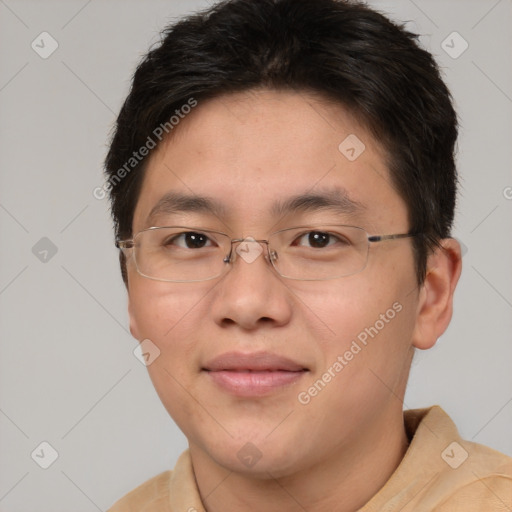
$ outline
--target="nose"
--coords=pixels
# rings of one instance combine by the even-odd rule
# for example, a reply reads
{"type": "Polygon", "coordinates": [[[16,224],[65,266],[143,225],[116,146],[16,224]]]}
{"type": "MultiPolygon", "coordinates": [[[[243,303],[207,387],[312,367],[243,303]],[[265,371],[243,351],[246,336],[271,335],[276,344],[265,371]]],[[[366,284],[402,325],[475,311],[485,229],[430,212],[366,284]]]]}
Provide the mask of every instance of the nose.
{"type": "Polygon", "coordinates": [[[215,287],[216,293],[212,306],[212,312],[216,323],[223,326],[236,325],[246,330],[252,330],[264,325],[282,326],[290,321],[292,313],[292,298],[288,289],[284,284],[282,278],[275,272],[269,260],[268,242],[264,240],[256,240],[250,236],[242,240],[238,239],[233,241],[229,259],[232,268],[224,276],[218,286],[215,287]]]}

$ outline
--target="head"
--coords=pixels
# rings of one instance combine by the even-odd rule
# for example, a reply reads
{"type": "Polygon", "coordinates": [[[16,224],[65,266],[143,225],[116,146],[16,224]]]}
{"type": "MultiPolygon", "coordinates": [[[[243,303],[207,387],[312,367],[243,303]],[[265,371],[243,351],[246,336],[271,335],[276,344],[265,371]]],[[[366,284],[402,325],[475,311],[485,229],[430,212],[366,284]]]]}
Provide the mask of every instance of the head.
{"type": "Polygon", "coordinates": [[[234,239],[267,239],[272,232],[296,226],[336,223],[361,227],[371,235],[409,233],[415,236],[371,245],[366,267],[356,274],[324,281],[289,280],[275,272],[266,253],[251,262],[236,258],[222,277],[200,282],[167,282],[149,279],[138,272],[130,249],[119,252],[122,275],[128,289],[131,333],[139,340],[150,339],[161,354],[147,369],[164,404],[193,446],[224,466],[252,472],[274,470],[283,475],[295,468],[304,468],[365,436],[400,408],[413,350],[432,346],[449,323],[453,291],[460,272],[460,249],[449,236],[455,209],[456,177],[454,158],[457,124],[449,93],[430,54],[419,47],[414,36],[363,4],[332,0],[232,0],[185,19],[163,32],[162,43],[148,53],[135,72],[132,87],[120,113],[105,165],[117,238],[124,240],[151,226],[188,226],[222,232],[234,239]],[[217,356],[232,352],[265,358],[269,353],[292,361],[303,370],[293,381],[258,397],[230,393],[211,379],[217,356]],[[264,455],[258,466],[244,466],[238,451],[249,441],[264,455]],[[346,206],[343,212],[332,210],[330,203],[336,197],[346,206]],[[304,435],[316,442],[306,446],[300,440],[304,435]]]}

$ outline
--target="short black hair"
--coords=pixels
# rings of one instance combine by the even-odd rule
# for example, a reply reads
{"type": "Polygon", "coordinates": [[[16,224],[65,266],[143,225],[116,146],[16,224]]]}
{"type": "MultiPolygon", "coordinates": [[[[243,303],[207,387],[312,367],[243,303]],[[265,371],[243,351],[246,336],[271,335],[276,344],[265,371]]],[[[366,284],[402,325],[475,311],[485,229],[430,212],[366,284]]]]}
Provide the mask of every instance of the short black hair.
{"type": "MultiPolygon", "coordinates": [[[[105,165],[116,237],[120,239],[131,237],[134,211],[141,188],[147,158],[134,160],[134,152],[144,146],[158,127],[166,126],[165,131],[172,134],[170,118],[185,105],[227,94],[263,88],[314,93],[344,106],[385,148],[392,182],[408,207],[410,232],[420,233],[413,240],[417,280],[420,285],[424,282],[428,253],[439,245],[439,241],[450,236],[456,201],[457,176],[454,155],[457,132],[457,118],[449,91],[431,54],[419,45],[416,35],[361,2],[346,0],[228,0],[185,18],[163,30],[161,42],[147,53],[135,72],[131,89],[118,116],[105,165]]],[[[127,282],[124,256],[121,250],[120,256],[123,279],[127,282]]]]}

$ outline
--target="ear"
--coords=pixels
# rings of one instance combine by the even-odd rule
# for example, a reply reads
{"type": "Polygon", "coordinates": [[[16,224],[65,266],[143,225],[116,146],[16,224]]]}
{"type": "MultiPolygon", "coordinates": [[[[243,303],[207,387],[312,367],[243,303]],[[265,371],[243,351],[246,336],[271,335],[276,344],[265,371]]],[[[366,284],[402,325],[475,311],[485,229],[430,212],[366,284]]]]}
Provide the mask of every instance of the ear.
{"type": "Polygon", "coordinates": [[[427,272],[425,280],[420,289],[416,319],[412,340],[413,346],[420,349],[430,349],[447,328],[452,317],[453,309],[453,295],[461,273],[462,265],[461,247],[457,240],[450,238],[440,240],[441,247],[436,248],[434,252],[429,255],[427,261],[427,272]]]}
{"type": "Polygon", "coordinates": [[[130,332],[133,337],[137,340],[141,341],[140,333],[135,315],[134,315],[132,303],[129,292],[128,293],[128,304],[129,324],[130,332]]]}
{"type": "Polygon", "coordinates": [[[129,260],[121,250],[119,259],[122,277],[127,291],[128,297],[128,303],[129,325],[130,332],[136,340],[140,340],[139,335],[139,331],[135,317],[133,313],[133,306],[132,301],[130,295],[128,264],[129,260]]]}

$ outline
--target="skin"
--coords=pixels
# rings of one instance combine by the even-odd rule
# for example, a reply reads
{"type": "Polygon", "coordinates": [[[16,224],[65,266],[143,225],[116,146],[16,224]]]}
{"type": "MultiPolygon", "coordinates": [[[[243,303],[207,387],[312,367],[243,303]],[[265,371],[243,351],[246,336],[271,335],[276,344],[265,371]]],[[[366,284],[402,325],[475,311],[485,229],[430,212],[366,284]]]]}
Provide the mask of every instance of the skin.
{"type": "MultiPolygon", "coordinates": [[[[371,245],[367,267],[358,274],[333,280],[308,282],[285,279],[277,275],[263,256],[249,264],[239,257],[225,275],[214,280],[195,283],[164,283],[139,276],[131,257],[127,261],[131,334],[138,340],[151,339],[162,353],[147,369],[164,406],[188,438],[198,488],[208,511],[252,510],[281,511],[354,510],[364,505],[382,487],[402,459],[408,444],[403,424],[402,401],[414,348],[429,349],[445,330],[451,318],[453,293],[461,271],[460,245],[453,239],[443,240],[443,248],[429,256],[427,279],[418,288],[410,238],[371,245]],[[293,359],[309,369],[298,381],[265,397],[237,397],[217,387],[201,368],[212,358],[229,351],[247,352],[267,351],[293,359]],[[397,301],[403,309],[305,406],[296,397],[324,374],[364,328],[371,326],[397,301]],[[244,466],[236,454],[248,441],[257,447],[262,457],[251,467],[244,466]]],[[[193,225],[222,231],[234,238],[266,239],[270,232],[334,215],[325,211],[278,218],[270,214],[270,206],[279,199],[306,192],[319,192],[343,186],[351,198],[365,205],[364,213],[335,217],[339,222],[363,227],[371,234],[406,233],[409,227],[406,205],[391,183],[383,148],[341,107],[310,95],[279,91],[260,90],[226,96],[200,103],[178,126],[171,138],[152,152],[133,221],[133,233],[153,225],[193,225]],[[159,199],[169,190],[204,195],[223,203],[223,216],[191,212],[164,215],[148,220],[148,215],[159,199]],[[356,134],[367,148],[353,163],[338,150],[338,146],[349,134],[356,134]]]]}

